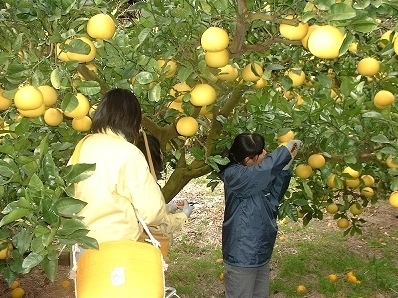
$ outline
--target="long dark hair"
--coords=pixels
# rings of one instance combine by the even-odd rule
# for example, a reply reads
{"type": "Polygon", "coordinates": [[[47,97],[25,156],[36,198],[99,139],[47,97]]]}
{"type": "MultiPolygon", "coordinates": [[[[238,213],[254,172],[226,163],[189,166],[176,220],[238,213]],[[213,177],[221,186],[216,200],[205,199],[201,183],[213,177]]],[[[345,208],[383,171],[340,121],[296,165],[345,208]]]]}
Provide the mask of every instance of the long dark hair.
{"type": "Polygon", "coordinates": [[[135,143],[139,136],[139,129],[141,124],[142,116],[141,107],[135,95],[130,90],[117,88],[109,91],[102,98],[94,114],[92,125],[92,133],[105,132],[107,128],[111,129],[114,133],[123,134],[126,139],[130,142],[135,143]]]}
{"type": "Polygon", "coordinates": [[[241,133],[235,137],[230,149],[223,151],[223,157],[228,157],[229,161],[226,165],[219,165],[220,171],[221,173],[228,167],[233,164],[243,163],[246,157],[252,158],[262,153],[265,146],[265,142],[264,138],[260,135],[256,133],[241,133]]]}
{"type": "MultiPolygon", "coordinates": [[[[154,136],[152,135],[146,134],[147,138],[149,150],[150,152],[153,165],[157,178],[160,179],[162,175],[162,172],[164,169],[163,161],[163,157],[159,140],[154,136]]],[[[136,145],[144,154],[149,163],[149,159],[147,155],[147,152],[143,135],[141,134],[138,140],[136,145]]]]}

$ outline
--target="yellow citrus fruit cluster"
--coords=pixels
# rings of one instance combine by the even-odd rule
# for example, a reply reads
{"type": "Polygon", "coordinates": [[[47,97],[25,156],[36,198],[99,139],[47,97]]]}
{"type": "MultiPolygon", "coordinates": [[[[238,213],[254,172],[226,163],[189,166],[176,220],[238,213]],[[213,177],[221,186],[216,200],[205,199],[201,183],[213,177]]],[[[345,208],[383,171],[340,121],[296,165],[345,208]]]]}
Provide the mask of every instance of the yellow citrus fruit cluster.
{"type": "Polygon", "coordinates": [[[75,96],[78,102],[77,106],[72,110],[67,112],[68,111],[64,111],[64,115],[67,117],[72,118],[72,128],[76,130],[77,131],[86,131],[90,130],[92,123],[92,121],[88,114],[90,110],[90,103],[87,97],[81,93],[77,93],[75,96]]]}
{"type": "Polygon", "coordinates": [[[365,76],[373,76],[377,74],[380,70],[380,62],[376,59],[372,57],[365,57],[358,62],[357,66],[357,70],[360,75],[365,76]]]}
{"type": "Polygon", "coordinates": [[[186,83],[184,82],[180,82],[182,83],[177,83],[170,89],[169,94],[176,99],[173,100],[177,102],[182,102],[184,95],[190,92],[192,88],[186,83]]]}
{"type": "Polygon", "coordinates": [[[373,99],[374,106],[380,109],[383,109],[393,104],[395,99],[395,97],[393,93],[389,91],[385,90],[379,90],[375,95],[373,99]]]}
{"type": "Polygon", "coordinates": [[[201,43],[202,47],[205,51],[205,62],[209,67],[218,68],[226,66],[228,64],[230,56],[229,52],[227,48],[229,43],[229,37],[227,32],[223,29],[219,27],[208,27],[203,33],[201,37],[201,43]]]}
{"type": "Polygon", "coordinates": [[[299,164],[295,169],[295,173],[297,177],[304,179],[308,179],[312,175],[313,171],[312,167],[310,165],[306,164],[299,164]]]}
{"type": "Polygon", "coordinates": [[[389,202],[391,205],[392,206],[396,208],[398,208],[398,191],[394,191],[390,196],[389,198],[389,202]]]}
{"type": "Polygon", "coordinates": [[[163,72],[165,71],[165,77],[168,78],[172,78],[175,74],[177,71],[178,66],[176,62],[171,58],[167,59],[161,59],[157,60],[157,64],[160,70],[163,72]]]}
{"type": "Polygon", "coordinates": [[[176,125],[176,129],[179,134],[186,137],[190,137],[194,135],[198,130],[198,123],[196,119],[190,116],[185,116],[178,119],[176,125]]]}
{"type": "Polygon", "coordinates": [[[239,72],[237,68],[230,64],[228,64],[224,66],[219,68],[219,72],[217,76],[218,79],[225,81],[232,81],[236,80],[239,74],[239,72]]]}
{"type": "Polygon", "coordinates": [[[45,111],[46,107],[43,94],[39,89],[31,85],[27,85],[20,88],[16,93],[14,97],[14,103],[20,114],[25,117],[37,117],[43,115],[45,111]]]}
{"type": "MultiPolygon", "coordinates": [[[[281,35],[282,36],[287,39],[292,40],[299,40],[303,39],[306,35],[308,31],[309,26],[308,23],[300,22],[299,21],[297,26],[287,24],[283,24],[283,23],[279,25],[279,31],[281,35]]],[[[293,15],[289,15],[284,19],[291,20],[297,20],[293,15]]]]}
{"type": "Polygon", "coordinates": [[[311,33],[308,38],[308,48],[311,53],[318,58],[331,59],[338,58],[340,49],[344,39],[344,33],[337,28],[331,25],[323,25],[315,28],[311,33]]]}
{"type": "Polygon", "coordinates": [[[116,27],[113,19],[110,15],[101,13],[96,15],[95,15],[90,18],[87,23],[87,24],[86,30],[89,36],[96,39],[111,39],[116,31],[116,27]]]}
{"type": "Polygon", "coordinates": [[[3,96],[4,89],[0,88],[0,111],[6,110],[11,106],[12,102],[12,100],[3,96]]]}
{"type": "Polygon", "coordinates": [[[346,278],[349,283],[355,284],[359,284],[361,283],[355,275],[353,271],[351,271],[346,274],[346,278]]]}
{"type": "Polygon", "coordinates": [[[323,167],[326,163],[325,157],[321,154],[318,153],[310,155],[307,161],[308,165],[309,165],[314,169],[319,169],[323,167]]]}

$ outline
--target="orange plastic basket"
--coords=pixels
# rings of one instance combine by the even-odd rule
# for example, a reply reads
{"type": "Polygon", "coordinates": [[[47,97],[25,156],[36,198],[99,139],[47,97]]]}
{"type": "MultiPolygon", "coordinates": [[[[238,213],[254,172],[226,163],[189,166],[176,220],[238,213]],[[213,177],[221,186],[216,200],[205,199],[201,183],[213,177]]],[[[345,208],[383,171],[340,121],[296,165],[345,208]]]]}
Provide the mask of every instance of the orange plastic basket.
{"type": "Polygon", "coordinates": [[[127,240],[114,241],[101,243],[98,250],[94,249],[90,249],[84,252],[77,262],[76,285],[76,296],[79,298],[140,297],[151,298],[160,298],[164,297],[165,284],[161,250],[151,244],[127,240]]]}

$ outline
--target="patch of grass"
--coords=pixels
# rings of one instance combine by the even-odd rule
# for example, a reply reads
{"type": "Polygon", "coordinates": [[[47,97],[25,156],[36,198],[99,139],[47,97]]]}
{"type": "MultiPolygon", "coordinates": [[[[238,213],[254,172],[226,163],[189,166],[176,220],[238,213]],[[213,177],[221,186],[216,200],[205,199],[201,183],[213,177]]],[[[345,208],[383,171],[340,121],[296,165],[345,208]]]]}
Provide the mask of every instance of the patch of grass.
{"type": "MultiPolygon", "coordinates": [[[[394,231],[388,237],[376,228],[367,231],[368,239],[360,236],[344,237],[341,230],[328,226],[326,221],[315,221],[304,228],[300,222],[288,222],[280,226],[280,234],[284,235],[285,240],[277,242],[271,262],[271,293],[276,297],[286,298],[303,297],[303,295],[296,293],[297,286],[301,284],[305,286],[308,291],[305,297],[316,297],[339,298],[359,297],[366,298],[380,297],[397,298],[398,294],[397,245],[398,231],[394,231]],[[360,283],[354,284],[348,282],[346,276],[348,271],[353,271],[360,283]],[[334,284],[328,280],[328,275],[332,273],[338,275],[338,280],[334,284]]],[[[219,245],[212,245],[200,247],[192,239],[182,238],[181,242],[175,243],[170,252],[170,266],[166,274],[166,284],[176,288],[179,296],[183,298],[190,297],[224,297],[223,282],[219,279],[224,267],[215,261],[221,257],[221,249],[219,245]]],[[[201,223],[198,228],[201,233],[205,233],[201,223]]]]}
{"type": "Polygon", "coordinates": [[[199,247],[189,244],[182,244],[171,249],[169,253],[170,258],[169,267],[166,273],[166,285],[176,288],[177,292],[180,297],[190,297],[205,298],[212,297],[217,298],[226,297],[223,293],[223,283],[220,279],[220,276],[223,271],[223,265],[217,264],[216,260],[221,258],[221,252],[219,247],[215,246],[199,247]]]}

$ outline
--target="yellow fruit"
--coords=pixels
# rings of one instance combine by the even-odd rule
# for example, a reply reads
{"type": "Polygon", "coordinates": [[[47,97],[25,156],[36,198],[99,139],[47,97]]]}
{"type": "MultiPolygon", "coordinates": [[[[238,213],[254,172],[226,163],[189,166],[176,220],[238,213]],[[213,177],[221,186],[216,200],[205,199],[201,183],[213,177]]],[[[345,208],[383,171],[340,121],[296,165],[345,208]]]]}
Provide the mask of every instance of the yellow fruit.
{"type": "Polygon", "coordinates": [[[282,135],[279,135],[278,138],[279,143],[284,143],[294,139],[295,135],[295,133],[291,130],[286,133],[282,135]]]}
{"type": "Polygon", "coordinates": [[[173,109],[177,110],[181,112],[183,112],[182,103],[183,102],[178,101],[174,101],[170,103],[168,107],[169,109],[173,109]]]}
{"type": "Polygon", "coordinates": [[[315,29],[319,27],[318,25],[312,25],[308,27],[308,29],[307,33],[301,40],[301,42],[304,48],[308,50],[308,39],[311,34],[315,29]]]}
{"type": "Polygon", "coordinates": [[[57,108],[49,108],[45,111],[44,116],[44,120],[47,125],[52,126],[58,126],[63,120],[63,111],[57,108]]]}
{"type": "Polygon", "coordinates": [[[358,43],[351,43],[348,48],[348,50],[352,53],[356,53],[358,49],[358,43]]]}
{"type": "Polygon", "coordinates": [[[358,188],[360,184],[360,179],[356,178],[353,178],[349,179],[345,179],[345,184],[349,187],[355,189],[353,188],[358,188]]]}
{"type": "Polygon", "coordinates": [[[295,87],[299,86],[303,84],[305,80],[305,73],[300,69],[295,68],[295,69],[290,70],[288,73],[288,75],[292,81],[292,86],[295,87]]]}
{"type": "Polygon", "coordinates": [[[222,273],[219,275],[219,278],[222,282],[224,279],[224,273],[222,273]]]}
{"type": "Polygon", "coordinates": [[[394,52],[395,52],[397,56],[398,54],[398,39],[396,38],[394,42],[393,49],[394,47],[394,52]]]}
{"type": "Polygon", "coordinates": [[[361,191],[361,195],[368,198],[373,196],[374,194],[374,190],[370,187],[364,187],[361,191]]]}
{"type": "MultiPolygon", "coordinates": [[[[64,61],[68,61],[70,60],[68,56],[66,51],[65,50],[61,50],[61,45],[62,44],[58,43],[56,45],[56,53],[59,60],[64,61]]],[[[69,39],[68,38],[65,42],[65,44],[69,44],[71,40],[69,39]]]]}
{"type": "Polygon", "coordinates": [[[345,167],[343,171],[343,173],[349,174],[351,178],[358,178],[360,175],[361,174],[357,171],[348,166],[349,167],[345,167]]]}
{"type": "Polygon", "coordinates": [[[220,71],[218,75],[217,74],[218,79],[225,81],[235,81],[238,76],[238,69],[233,66],[229,64],[226,65],[220,68],[220,71]]]}
{"type": "Polygon", "coordinates": [[[181,118],[177,121],[176,128],[177,131],[180,135],[188,137],[192,136],[197,132],[199,127],[198,124],[197,120],[195,118],[188,116],[186,116],[181,118]]]}
{"type": "Polygon", "coordinates": [[[216,263],[221,265],[222,263],[223,265],[223,259],[222,258],[218,258],[216,261],[216,263]]]}
{"type": "Polygon", "coordinates": [[[258,89],[260,89],[265,87],[269,84],[267,82],[264,78],[260,78],[258,81],[257,80],[253,86],[253,88],[258,89]]]}
{"type": "Polygon", "coordinates": [[[279,241],[283,242],[287,239],[283,236],[279,236],[278,240],[279,238],[279,241]]]}
{"type": "Polygon", "coordinates": [[[348,219],[344,218],[340,218],[337,222],[337,226],[342,229],[344,229],[348,227],[349,226],[349,222],[348,219]]]}
{"type": "Polygon", "coordinates": [[[174,76],[177,70],[177,63],[173,60],[171,59],[167,60],[167,64],[166,61],[164,59],[160,59],[158,60],[157,61],[158,66],[161,70],[164,67],[165,70],[167,70],[165,77],[168,78],[170,78],[174,76]]]}
{"type": "Polygon", "coordinates": [[[319,169],[323,167],[325,165],[326,161],[323,155],[321,154],[313,154],[308,158],[307,163],[314,169],[319,169]]]}
{"type": "Polygon", "coordinates": [[[372,76],[377,74],[380,70],[380,62],[374,58],[372,57],[366,57],[359,61],[357,68],[358,73],[363,76],[372,76]]]}
{"type": "Polygon", "coordinates": [[[184,82],[180,83],[177,83],[170,89],[169,94],[173,97],[174,97],[176,102],[182,102],[182,100],[185,94],[191,91],[191,87],[189,85],[184,82]]]}
{"type": "Polygon", "coordinates": [[[203,49],[207,51],[217,52],[223,50],[227,48],[229,43],[229,38],[228,34],[224,29],[217,27],[209,27],[209,28],[205,30],[201,37],[201,44],[203,49]]]}
{"type": "Polygon", "coordinates": [[[29,85],[28,85],[19,89],[16,93],[14,97],[14,103],[17,108],[17,109],[26,110],[32,110],[40,108],[43,104],[43,95],[39,89],[33,86],[29,85]]]}
{"type": "Polygon", "coordinates": [[[386,160],[386,163],[389,168],[398,168],[398,163],[395,163],[393,159],[394,159],[394,158],[390,156],[390,158],[389,156],[386,160]]]}
{"type": "Polygon", "coordinates": [[[77,131],[88,131],[91,129],[92,121],[90,117],[88,116],[84,116],[81,118],[73,118],[72,121],[72,128],[77,131]]]}
{"type": "Polygon", "coordinates": [[[75,109],[69,112],[64,111],[65,116],[72,118],[82,118],[88,114],[90,108],[90,104],[88,98],[82,94],[80,93],[78,93],[74,96],[77,98],[78,102],[78,104],[75,109]]]}
{"type": "Polygon", "coordinates": [[[11,290],[16,288],[20,286],[20,285],[19,281],[16,280],[12,282],[10,286],[10,288],[11,290]]]}
{"type": "Polygon", "coordinates": [[[375,182],[375,181],[373,177],[374,176],[368,175],[362,175],[361,178],[365,186],[372,186],[375,182]]]}
{"type": "Polygon", "coordinates": [[[12,244],[9,240],[3,239],[1,240],[0,241],[0,246],[3,245],[5,244],[3,243],[8,243],[8,246],[5,247],[0,250],[0,260],[3,260],[7,258],[11,255],[13,249],[13,245],[12,244]]]}
{"type": "Polygon", "coordinates": [[[397,32],[392,36],[391,36],[393,32],[392,30],[388,30],[382,34],[379,42],[379,46],[382,48],[383,48],[390,42],[392,42],[393,43],[398,35],[398,32],[397,32]]]}
{"type": "Polygon", "coordinates": [[[261,66],[259,64],[255,63],[249,63],[243,68],[242,73],[242,79],[245,81],[255,82],[259,80],[262,76],[263,74],[263,70],[261,66]],[[253,68],[256,71],[254,72],[253,73],[253,68]]]}
{"type": "Polygon", "coordinates": [[[56,103],[58,96],[58,94],[56,90],[52,86],[46,85],[43,85],[38,87],[38,88],[42,93],[43,97],[43,101],[46,107],[48,107],[52,106],[56,103]]]}
{"type": "Polygon", "coordinates": [[[307,292],[307,291],[306,287],[303,285],[299,285],[296,290],[298,292],[296,293],[303,294],[307,292]]]}
{"type": "Polygon", "coordinates": [[[10,297],[13,298],[20,298],[24,297],[25,293],[25,292],[22,288],[18,287],[16,288],[12,290],[11,289],[10,297]]]}
{"type": "Polygon", "coordinates": [[[328,185],[331,188],[335,188],[336,186],[335,179],[336,175],[334,174],[330,174],[326,180],[327,187],[328,185]]]}
{"type": "MultiPolygon", "coordinates": [[[[299,22],[298,26],[296,26],[285,24],[280,24],[279,27],[279,31],[281,35],[282,36],[287,39],[292,40],[300,40],[305,37],[308,31],[309,26],[308,23],[299,22]]],[[[284,19],[293,20],[294,18],[291,14],[284,19]]]]}
{"type": "Polygon", "coordinates": [[[385,90],[379,90],[375,95],[373,100],[376,107],[385,107],[392,104],[393,103],[395,98],[394,94],[389,91],[385,90]]]}
{"type": "Polygon", "coordinates": [[[295,93],[288,90],[288,91],[285,92],[284,95],[285,98],[291,100],[289,99],[293,99],[295,95],[295,93]]]}
{"type": "Polygon", "coordinates": [[[394,207],[398,208],[398,191],[394,191],[390,196],[389,199],[389,203],[394,207]]]}
{"type": "Polygon", "coordinates": [[[330,214],[336,214],[338,212],[338,208],[339,209],[337,204],[333,203],[329,204],[326,208],[326,211],[330,214]]]}
{"type": "Polygon", "coordinates": [[[229,51],[226,49],[216,52],[207,51],[205,54],[205,58],[206,64],[210,67],[216,68],[223,67],[227,65],[229,61],[229,51]]]}
{"type": "Polygon", "coordinates": [[[88,20],[87,25],[87,32],[92,38],[99,39],[111,39],[116,31],[116,27],[114,21],[110,15],[101,13],[96,15],[95,15],[88,20]]]}
{"type": "Polygon", "coordinates": [[[296,176],[301,177],[299,178],[305,179],[309,178],[312,174],[313,171],[311,167],[307,164],[301,164],[296,167],[295,172],[296,176]]]}
{"type": "Polygon", "coordinates": [[[338,276],[335,274],[329,274],[328,276],[328,280],[333,283],[337,281],[338,280],[338,276]]]}
{"type": "Polygon", "coordinates": [[[215,102],[216,96],[216,92],[214,88],[208,84],[204,83],[200,83],[196,85],[195,85],[190,94],[191,95],[190,100],[191,103],[196,106],[206,106],[211,104],[215,102]]]}
{"type": "MultiPolygon", "coordinates": [[[[96,48],[94,44],[91,40],[86,37],[79,37],[81,38],[77,38],[77,39],[82,41],[87,44],[90,48],[90,52],[86,54],[82,54],[68,51],[67,54],[68,59],[73,61],[77,61],[81,63],[85,62],[89,62],[93,60],[95,58],[96,54],[96,48]]],[[[70,42],[73,43],[73,40],[70,42]]]]}
{"type": "Polygon", "coordinates": [[[351,205],[349,209],[352,214],[355,215],[360,215],[363,211],[363,209],[361,205],[358,209],[357,204],[352,204],[354,205],[351,205]]]}
{"type": "Polygon", "coordinates": [[[323,25],[315,29],[311,34],[308,39],[308,48],[313,55],[319,58],[329,59],[333,59],[339,57],[339,51],[344,39],[344,34],[337,28],[330,25],[323,25]]]}
{"type": "Polygon", "coordinates": [[[6,110],[11,106],[12,102],[12,100],[4,97],[2,95],[4,91],[1,87],[0,90],[0,111],[5,110],[6,110]]]}
{"type": "Polygon", "coordinates": [[[351,283],[356,284],[358,283],[358,281],[355,275],[348,275],[347,277],[347,281],[351,283]]]}
{"type": "Polygon", "coordinates": [[[43,102],[42,104],[39,108],[30,110],[26,110],[18,109],[18,111],[20,114],[21,115],[28,118],[32,118],[40,116],[44,114],[46,108],[43,102]]]}
{"type": "Polygon", "coordinates": [[[66,289],[70,287],[71,286],[71,282],[68,280],[64,280],[62,283],[62,287],[66,289]]]}

